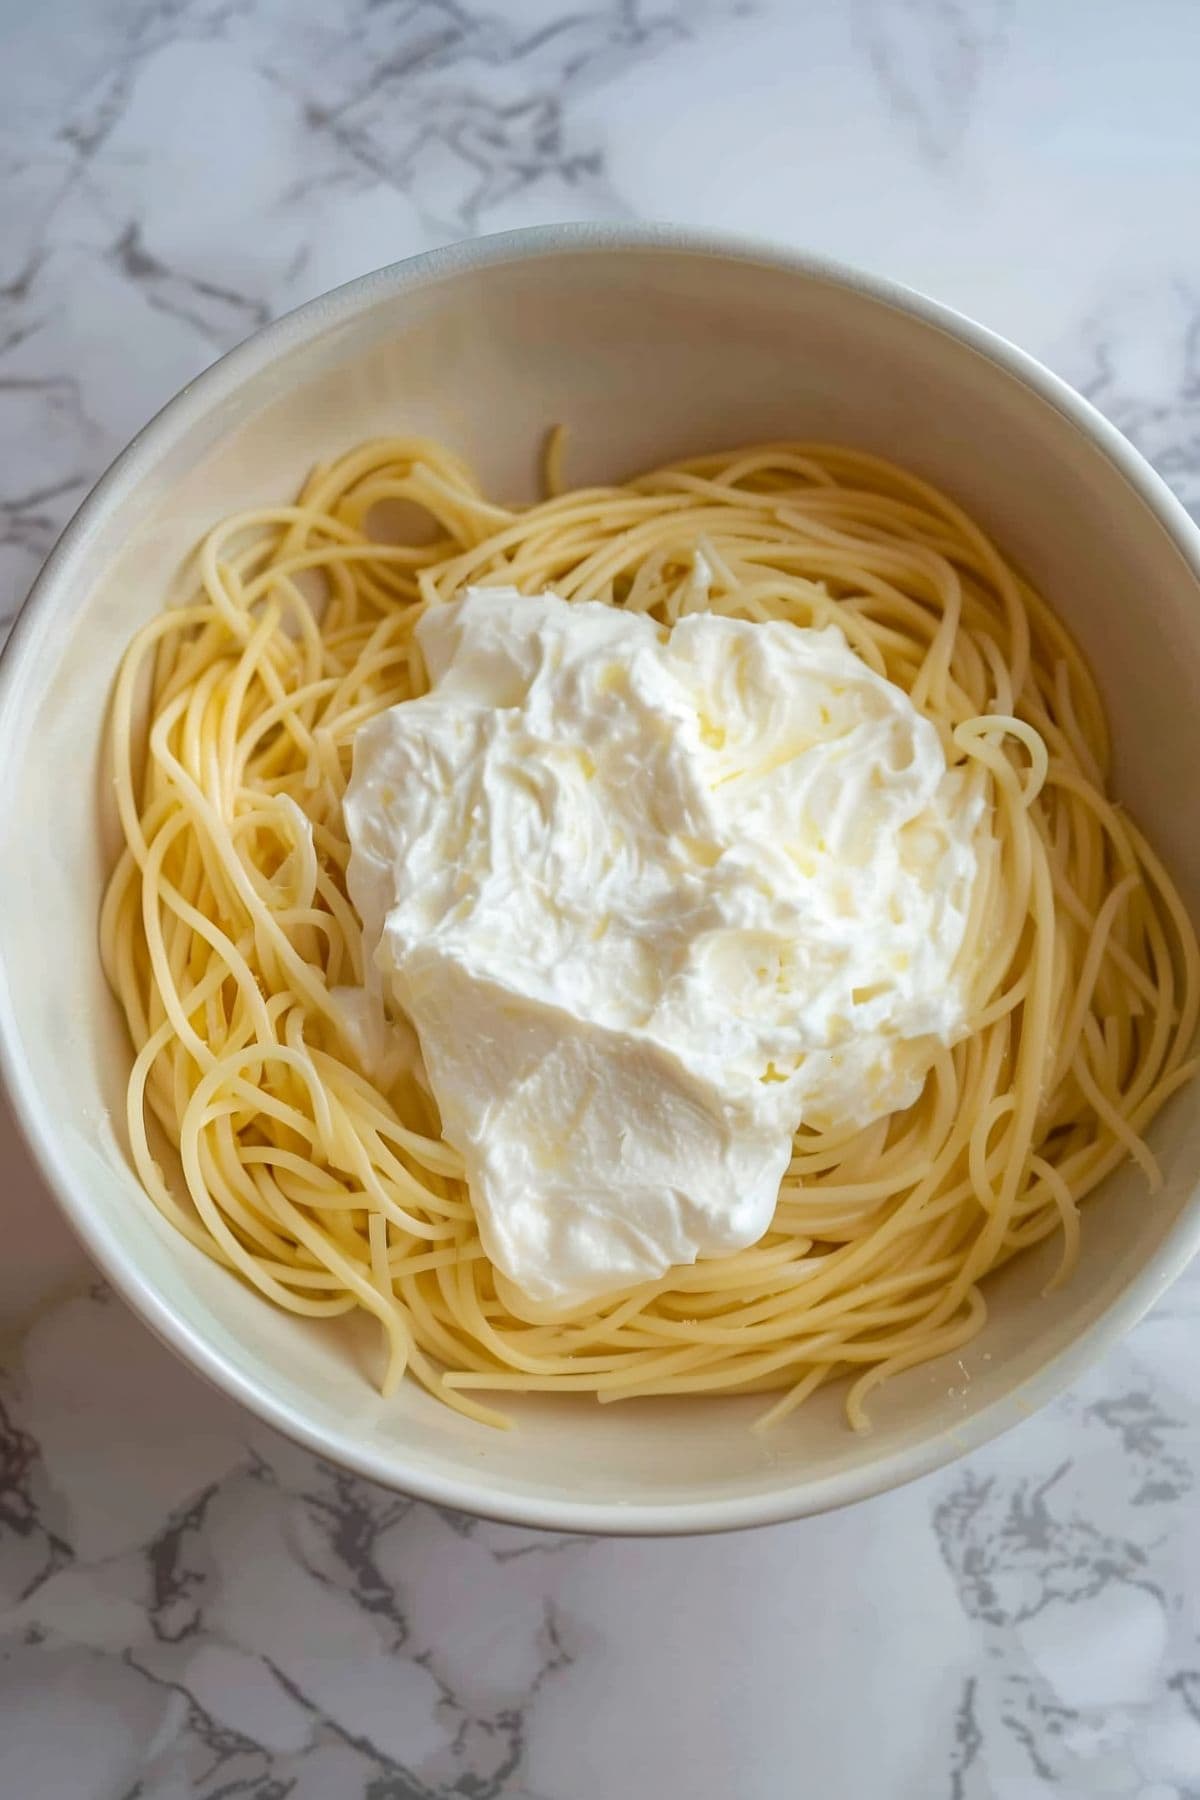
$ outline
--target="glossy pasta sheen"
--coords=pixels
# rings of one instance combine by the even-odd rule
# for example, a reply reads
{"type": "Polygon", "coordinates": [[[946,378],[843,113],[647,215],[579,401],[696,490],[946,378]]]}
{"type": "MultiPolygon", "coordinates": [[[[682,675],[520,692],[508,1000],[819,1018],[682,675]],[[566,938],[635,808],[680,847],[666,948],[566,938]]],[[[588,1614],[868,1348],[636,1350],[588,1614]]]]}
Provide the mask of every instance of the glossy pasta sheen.
{"type": "MultiPolygon", "coordinates": [[[[285,1308],[318,1318],[365,1308],[384,1328],[386,1391],[408,1370],[440,1399],[488,1423],[506,1422],[476,1395],[487,1389],[580,1392],[606,1401],[652,1393],[771,1392],[765,1423],[781,1418],[825,1380],[848,1373],[847,1416],[861,1427],[867,1393],[886,1376],[960,1346],[984,1323],[983,1277],[1021,1249],[1057,1233],[1064,1281],[1078,1252],[1080,1202],[1127,1155],[1159,1180],[1143,1134],[1160,1106],[1190,1074],[1200,992],[1196,936],[1168,876],[1134,825],[1108,799],[1104,708],[1079,653],[1050,610],[951,501],[895,467],[846,448],[782,443],[699,457],[617,487],[567,491],[520,511],[487,501],[462,462],[438,444],[396,437],[366,444],[313,473],[295,504],[230,518],[199,549],[195,597],[155,618],[130,645],[113,697],[112,759],[125,842],[100,921],[104,964],[137,1050],[128,1091],[128,1133],[139,1176],[160,1208],[190,1240],[285,1308]],[[902,687],[937,728],[950,763],[974,762],[990,791],[969,933],[971,1032],[936,1059],[918,1103],[853,1134],[800,1130],[770,1230],[759,1243],[539,1324],[483,1255],[460,1167],[420,1086],[403,1076],[382,1092],[357,1067],[329,990],[362,980],[360,927],[346,896],[342,803],[357,727],[380,710],[424,690],[411,632],[420,612],[471,584],[508,585],[647,611],[667,625],[698,604],[697,552],[711,573],[704,605],[739,618],[839,626],[864,662],[902,687]],[[387,541],[389,517],[413,518],[433,522],[413,543],[387,541]]],[[[557,488],[564,444],[555,434],[547,457],[548,487],[557,488]]]]}

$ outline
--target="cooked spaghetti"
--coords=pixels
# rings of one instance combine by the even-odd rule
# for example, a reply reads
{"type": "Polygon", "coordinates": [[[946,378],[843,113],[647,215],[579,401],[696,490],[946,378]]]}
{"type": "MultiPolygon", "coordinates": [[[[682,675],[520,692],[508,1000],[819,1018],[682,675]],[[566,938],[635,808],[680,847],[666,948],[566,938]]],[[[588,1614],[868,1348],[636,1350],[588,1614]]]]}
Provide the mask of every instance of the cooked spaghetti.
{"type": "Polygon", "coordinates": [[[1056,1234],[1060,1283],[1078,1256],[1081,1201],[1127,1156],[1159,1183],[1144,1132],[1169,1095],[1192,1074],[1200,960],[1191,923],[1161,862],[1106,792],[1108,746],[1103,705],[1079,652],[1052,612],[957,506],[919,480],[871,456],[828,446],[777,444],[694,458],[619,486],[564,492],[523,510],[488,501],[461,460],[429,441],[385,438],[313,472],[296,502],[229,518],[200,547],[194,597],[152,619],[130,646],[116,686],[111,725],[116,794],[126,844],[103,903],[102,957],[137,1051],[128,1087],[128,1132],[138,1176],[180,1233],[284,1309],[319,1319],[363,1309],[384,1329],[386,1392],[408,1370],[438,1398],[488,1423],[506,1421],[475,1395],[485,1390],[585,1392],[605,1401],[650,1394],[774,1393],[765,1421],[778,1420],[826,1380],[846,1374],[849,1421],[864,1425],[866,1395],[885,1377],[962,1346],[984,1323],[983,1278],[1023,1249],[1056,1234]],[[949,763],[982,767],[992,800],[968,933],[973,1004],[969,1035],[937,1054],[918,1103],[851,1134],[800,1129],[769,1232],[752,1248],[684,1268],[546,1323],[521,1317],[520,1298],[484,1256],[461,1169],[422,1086],[403,1074],[384,1092],[357,1065],[330,990],[363,980],[361,928],[346,895],[342,804],[357,729],[375,713],[424,690],[414,622],[466,585],[499,584],[646,611],[668,626],[697,603],[738,618],[838,625],[862,660],[905,690],[938,731],[949,763]],[[375,526],[415,512],[427,528],[398,544],[375,526]],[[160,1136],[175,1150],[181,1179],[163,1173],[160,1136]],[[698,552],[710,573],[705,596],[692,577],[698,552]]]}

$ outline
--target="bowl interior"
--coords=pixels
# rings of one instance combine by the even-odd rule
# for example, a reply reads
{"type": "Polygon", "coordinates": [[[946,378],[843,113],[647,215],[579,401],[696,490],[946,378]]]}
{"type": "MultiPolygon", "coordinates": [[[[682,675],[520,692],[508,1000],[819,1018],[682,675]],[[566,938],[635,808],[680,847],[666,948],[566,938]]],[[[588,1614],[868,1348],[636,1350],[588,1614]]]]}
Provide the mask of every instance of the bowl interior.
{"type": "Polygon", "coordinates": [[[1169,1277],[1195,1224],[1178,1227],[1200,1169],[1200,1116],[1185,1094],[1168,1107],[1152,1134],[1168,1183],[1152,1200],[1135,1172],[1123,1170],[1088,1204],[1080,1266],[1066,1290],[1040,1297],[1056,1252],[1032,1254],[989,1285],[987,1331],[961,1355],[898,1379],[875,1396],[873,1432],[857,1437],[844,1426],[839,1392],[825,1392],[769,1436],[747,1430],[757,1401],[640,1402],[617,1407],[525,1401],[512,1408],[520,1429],[498,1434],[458,1418],[408,1383],[386,1404],[374,1392],[374,1339],[352,1328],[312,1326],[277,1313],[177,1238],[144,1196],[127,1163],[122,1119],[129,1047],[97,966],[96,915],[113,836],[99,753],[108,689],[127,638],[175,589],[180,561],[206,527],[230,510],[290,497],[310,465],[376,433],[428,434],[474,461],[492,494],[532,498],[543,431],[564,421],[571,484],[622,476],[669,456],[781,436],[841,441],[883,452],[941,484],[973,513],[1048,596],[1090,655],[1111,710],[1121,793],[1195,903],[1200,893],[1200,788],[1190,776],[1199,752],[1200,626],[1196,579],[1168,530],[1073,411],[940,322],[862,288],[764,259],[651,245],[577,245],[469,252],[378,275],[276,327],[189,391],[131,450],[58,557],[12,662],[0,731],[0,865],[6,873],[0,940],[17,1098],[92,1249],[153,1324],[227,1387],[324,1450],[400,1487],[529,1522],[647,1528],[744,1522],[831,1505],[920,1471],[1029,1410],[1057,1378],[1046,1366],[1169,1277]]]}

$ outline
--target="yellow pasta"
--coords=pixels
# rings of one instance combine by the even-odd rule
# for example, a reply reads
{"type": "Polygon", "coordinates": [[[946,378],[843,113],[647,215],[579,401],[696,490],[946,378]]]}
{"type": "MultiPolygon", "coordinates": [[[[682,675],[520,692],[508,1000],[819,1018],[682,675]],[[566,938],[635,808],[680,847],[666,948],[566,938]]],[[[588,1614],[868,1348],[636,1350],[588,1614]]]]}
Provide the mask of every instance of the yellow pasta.
{"type": "Polygon", "coordinates": [[[279,1306],[316,1319],[364,1309],[383,1331],[385,1392],[407,1371],[440,1399],[482,1421],[506,1423],[480,1396],[494,1390],[577,1392],[608,1401],[648,1394],[773,1393],[764,1423],[783,1418],[825,1381],[848,1375],[847,1416],[862,1427],[867,1394],[887,1376],[962,1346],[985,1322],[984,1276],[1023,1249],[1056,1234],[1066,1281],[1085,1227],[1078,1204],[1128,1155],[1159,1180],[1144,1134],[1165,1099],[1193,1073],[1200,965],[1194,930],[1163,866],[1105,790],[1109,746],[1102,702],[1078,650],[1044,602],[951,501],[900,469],[846,448],[783,443],[693,458],[619,486],[559,492],[562,443],[547,441],[548,500],[521,510],[487,501],[460,459],[430,441],[395,438],[365,444],[311,475],[295,504],[241,514],[218,527],[199,549],[194,597],[152,620],[129,647],[113,697],[110,752],[125,843],[100,920],[104,966],[134,1041],[127,1121],[133,1159],[148,1193],[183,1235],[279,1306]],[[852,1134],[799,1130],[770,1230],[758,1244],[538,1323],[483,1253],[460,1166],[421,1087],[404,1075],[385,1092],[357,1067],[329,990],[362,979],[360,927],[346,894],[342,803],[357,727],[377,712],[424,690],[414,622],[470,582],[645,610],[667,626],[698,604],[737,617],[839,625],[863,661],[905,689],[938,730],[950,763],[977,762],[990,794],[969,934],[972,1010],[970,1034],[937,1056],[917,1105],[852,1134]],[[399,501],[430,525],[405,544],[372,533],[399,501]],[[177,1154],[178,1177],[163,1173],[163,1140],[177,1154]],[[712,574],[705,589],[693,579],[697,553],[712,574]]]}

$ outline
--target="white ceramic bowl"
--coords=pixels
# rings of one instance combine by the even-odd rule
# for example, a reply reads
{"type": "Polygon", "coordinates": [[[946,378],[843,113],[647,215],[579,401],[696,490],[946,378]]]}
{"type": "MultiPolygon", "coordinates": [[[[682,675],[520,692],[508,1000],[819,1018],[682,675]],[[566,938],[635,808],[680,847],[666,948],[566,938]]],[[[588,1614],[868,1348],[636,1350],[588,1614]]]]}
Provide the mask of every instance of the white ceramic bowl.
{"type": "Polygon", "coordinates": [[[468,454],[494,493],[533,496],[538,446],[548,423],[568,422],[571,483],[623,476],[667,457],[780,436],[836,440],[880,451],[947,487],[1043,589],[1090,653],[1112,713],[1120,789],[1195,902],[1200,895],[1200,535],[1151,469],[1092,408],[1034,362],[984,330],[915,295],[811,259],[661,230],[555,228],[462,244],[364,277],[262,331],[186,388],[121,455],[62,536],[18,624],[0,672],[0,1051],[17,1111],[49,1183],[103,1271],[155,1331],[197,1369],[264,1418],[327,1457],[405,1492],[508,1520],[588,1531],[681,1532],[756,1524],[841,1505],[934,1468],[1014,1423],[1063,1386],[1162,1293],[1200,1241],[1200,1103],[1184,1091],[1152,1132],[1168,1185],[1152,1200],[1136,1172],[1123,1170],[1087,1206],[1080,1266],[1065,1291],[1039,1296],[1056,1251],[1030,1255],[988,1285],[990,1324],[962,1356],[909,1373],[873,1396],[874,1430],[857,1436],[844,1425],[838,1391],[824,1392],[768,1437],[747,1430],[757,1401],[527,1403],[507,1435],[468,1423],[409,1384],[385,1404],[368,1381],[354,1333],[285,1317],[177,1238],[144,1195],[126,1160],[121,1120],[129,1050],[97,964],[96,916],[112,837],[98,755],[109,684],[128,637],[163,604],[185,552],[226,511],[290,497],[310,464],[377,432],[428,432],[468,454]]]}

